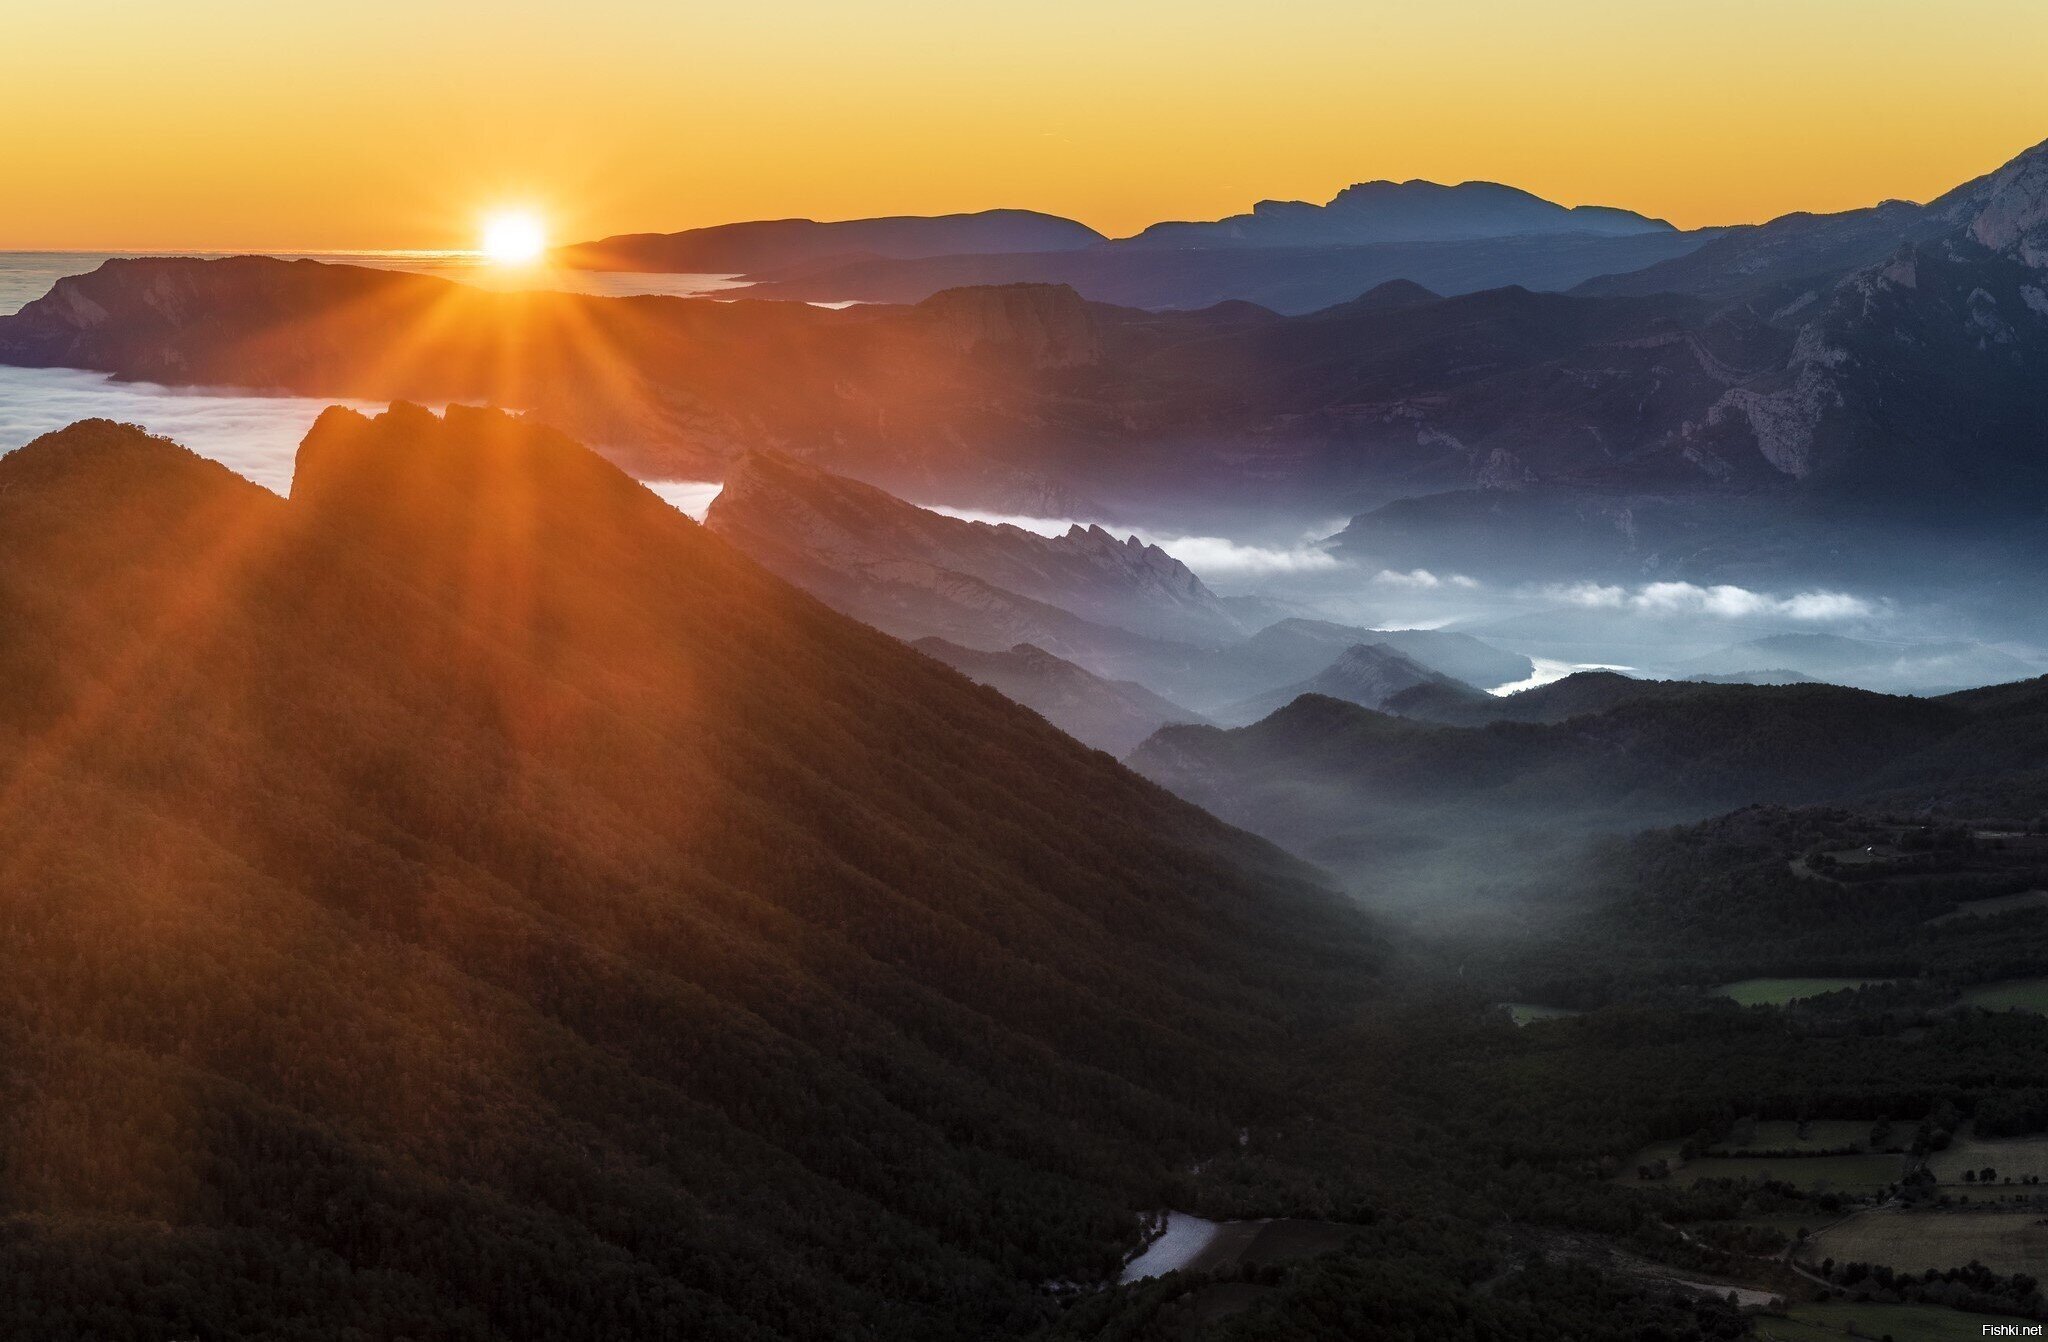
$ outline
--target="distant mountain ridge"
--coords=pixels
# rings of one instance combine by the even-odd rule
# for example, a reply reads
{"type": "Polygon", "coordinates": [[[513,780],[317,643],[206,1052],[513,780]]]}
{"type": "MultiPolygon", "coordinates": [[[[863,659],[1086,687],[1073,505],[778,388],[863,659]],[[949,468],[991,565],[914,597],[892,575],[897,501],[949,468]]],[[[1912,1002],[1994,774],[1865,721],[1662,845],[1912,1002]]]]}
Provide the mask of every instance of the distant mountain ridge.
{"type": "Polygon", "coordinates": [[[1470,181],[1452,185],[1417,179],[1398,182],[1383,179],[1353,184],[1320,207],[1305,201],[1262,200],[1248,213],[1210,222],[1164,222],[1151,225],[1121,245],[1179,247],[1242,246],[1291,247],[1485,239],[1575,233],[1610,236],[1678,232],[1669,223],[1620,208],[1603,206],[1565,207],[1517,188],[1491,182],[1470,181]]]}
{"type": "Polygon", "coordinates": [[[1453,693],[1474,694],[1474,688],[1422,665],[1385,644],[1360,644],[1347,648],[1331,664],[1307,680],[1264,693],[1217,710],[1210,716],[1223,725],[1242,725],[1262,719],[1304,695],[1316,695],[1340,700],[1377,710],[1404,693],[1426,685],[1453,693]]]}
{"type": "Polygon", "coordinates": [[[1693,660],[1688,667],[1704,675],[1748,675],[1782,669],[1820,680],[1889,692],[1921,692],[2024,679],[2039,674],[2041,667],[1982,644],[1965,641],[1886,643],[1818,633],[1776,635],[1743,642],[1693,660]]]}
{"type": "Polygon", "coordinates": [[[1449,185],[1413,180],[1359,182],[1324,204],[1262,200],[1248,213],[1220,220],[1160,222],[1116,241],[1071,220],[1017,209],[941,216],[902,216],[823,223],[802,219],[751,221],[668,234],[620,235],[556,249],[553,260],[570,268],[742,274],[752,281],[745,296],[824,301],[917,302],[953,288],[1021,283],[1066,283],[1091,300],[1144,307],[1199,308],[1225,301],[1253,301],[1287,313],[1307,312],[1351,297],[1375,284],[1406,277],[1448,294],[1514,284],[1559,290],[1604,274],[1629,271],[1689,252],[1714,235],[1709,231],[1688,234],[1629,210],[1600,206],[1564,207],[1519,189],[1485,181],[1449,185]]]}
{"type": "Polygon", "coordinates": [[[743,293],[751,297],[806,301],[914,302],[957,287],[1017,283],[1064,284],[1091,301],[1156,310],[1197,310],[1228,302],[1251,302],[1288,316],[1305,314],[1339,304],[1377,285],[1406,279],[1448,296],[1514,285],[1540,291],[1563,291],[1616,272],[1630,272],[1692,252],[1715,234],[1711,232],[1650,232],[1622,234],[1545,233],[1452,241],[1429,239],[1390,243],[1283,246],[1111,244],[1079,250],[1014,254],[829,260],[756,274],[743,293]]]}
{"type": "Polygon", "coordinates": [[[897,216],[826,222],[797,218],[730,223],[669,233],[623,234],[557,248],[550,255],[555,264],[578,269],[723,274],[771,270],[830,257],[861,256],[896,258],[983,253],[1055,251],[1082,248],[1104,241],[1103,235],[1076,221],[1030,210],[1000,209],[938,216],[897,216]]]}
{"type": "MultiPolygon", "coordinates": [[[[1758,801],[1808,803],[1878,795],[1936,797],[1961,786],[1979,794],[2005,785],[2038,796],[2048,729],[2038,693],[2015,698],[1978,691],[1939,700],[1896,697],[1825,685],[1718,685],[1586,675],[1482,705],[1453,727],[1397,716],[1325,696],[1305,695],[1250,727],[1167,727],[1129,756],[1132,766],[1191,800],[1366,885],[1398,863],[1446,864],[1452,874],[1532,859],[1592,834],[1695,819],[1758,801]]],[[[1390,709],[1418,712],[1426,687],[1392,699],[1390,709]]],[[[1429,710],[1456,708],[1438,696],[1429,710]]]]}

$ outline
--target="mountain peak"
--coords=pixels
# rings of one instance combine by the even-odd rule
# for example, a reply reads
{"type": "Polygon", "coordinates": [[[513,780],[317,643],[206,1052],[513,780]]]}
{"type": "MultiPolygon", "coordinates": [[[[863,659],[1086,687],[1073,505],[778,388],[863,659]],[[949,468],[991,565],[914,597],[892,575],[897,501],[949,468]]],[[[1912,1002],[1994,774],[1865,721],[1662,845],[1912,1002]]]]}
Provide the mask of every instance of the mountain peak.
{"type": "Polygon", "coordinates": [[[246,539],[245,529],[280,506],[278,498],[220,465],[135,425],[91,418],[43,435],[17,449],[0,454],[0,532],[49,538],[61,532],[71,552],[104,555],[102,562],[82,564],[81,572],[93,573],[153,549],[167,555],[212,550],[228,541],[246,539]]]}
{"type": "Polygon", "coordinates": [[[1377,285],[1355,298],[1325,311],[1330,312],[1357,313],[1375,311],[1390,311],[1440,301],[1442,296],[1420,284],[1406,279],[1394,279],[1377,285]]]}
{"type": "Polygon", "coordinates": [[[35,482],[60,480],[78,474],[110,471],[156,473],[184,470],[226,473],[224,469],[168,439],[151,434],[139,426],[94,417],[39,436],[17,449],[0,454],[0,480],[9,490],[35,482]]]}
{"type": "Polygon", "coordinates": [[[1250,212],[1212,222],[1171,222],[1152,225],[1129,242],[1182,247],[1239,246],[1348,246],[1406,242],[1452,241],[1577,233],[1611,236],[1677,231],[1668,223],[1621,208],[1598,206],[1565,207],[1521,189],[1497,183],[1472,181],[1451,185],[1419,179],[1396,181],[1381,179],[1354,183],[1320,206],[1303,201],[1260,200],[1250,212]]]}
{"type": "Polygon", "coordinates": [[[1993,251],[2015,251],[2030,266],[2048,269],[2048,140],[2021,153],[1983,181],[1974,195],[1975,213],[1968,226],[1972,238],[1993,251]]]}
{"type": "Polygon", "coordinates": [[[640,495],[660,507],[659,500],[613,466],[564,435],[509,412],[454,404],[439,415],[413,403],[397,402],[375,417],[337,406],[324,411],[303,440],[295,461],[291,499],[323,510],[340,508],[392,516],[423,507],[474,512],[520,507],[514,496],[549,491],[595,503],[593,492],[624,500],[640,495]]]}

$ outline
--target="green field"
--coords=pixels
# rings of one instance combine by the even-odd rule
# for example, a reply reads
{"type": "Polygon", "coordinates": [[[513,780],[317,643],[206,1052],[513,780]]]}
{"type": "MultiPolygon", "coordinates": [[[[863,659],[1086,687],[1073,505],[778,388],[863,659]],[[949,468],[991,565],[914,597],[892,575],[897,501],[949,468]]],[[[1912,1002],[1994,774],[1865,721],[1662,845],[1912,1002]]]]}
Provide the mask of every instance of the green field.
{"type": "MultiPolygon", "coordinates": [[[[2048,1183],[2048,1136],[1984,1139],[1959,1135],[1947,1149],[1929,1154],[1929,1165],[1941,1184],[1954,1184],[1966,1190],[1972,1186],[1961,1183],[1964,1171],[1978,1172],[1987,1167],[1995,1170],[1999,1180],[2011,1177],[2016,1184],[2026,1176],[2038,1176],[2048,1183]]],[[[2038,1194],[2039,1188],[2023,1190],[2038,1194]]]]}
{"type": "Polygon", "coordinates": [[[1999,1011],[2016,1009],[2048,1014],[2048,978],[2010,980],[1980,985],[1964,991],[1962,1002],[1990,1010],[1999,1011]]]}
{"type": "Polygon", "coordinates": [[[1889,983],[1894,980],[1816,977],[1812,978],[1758,978],[1729,983],[1714,989],[1715,994],[1731,998],[1743,1005],[1767,1005],[1782,1006],[1797,1000],[1846,989],[1889,983]]]}
{"type": "Polygon", "coordinates": [[[1838,1262],[1865,1261],[1911,1272],[1962,1266],[1974,1260],[1999,1273],[2039,1272],[2048,1259],[2048,1228],[2040,1211],[1904,1211],[1883,1209],[1861,1213],[1810,1237],[1801,1258],[1810,1263],[1830,1256],[1838,1262]]]}
{"type": "Polygon", "coordinates": [[[1910,1304],[1855,1304],[1843,1300],[1791,1305],[1784,1316],[1760,1315],[1755,1320],[1758,1337],[1774,1342],[1832,1342],[1845,1337],[1890,1337],[1895,1342],[1959,1342],[1980,1337],[1983,1324],[2028,1320],[1963,1312],[1936,1305],[1910,1304]]]}
{"type": "Polygon", "coordinates": [[[1534,1003],[1502,1003],[1515,1025],[1524,1026],[1536,1021],[1569,1017],[1582,1014],[1574,1009],[1544,1006],[1534,1003]]]}

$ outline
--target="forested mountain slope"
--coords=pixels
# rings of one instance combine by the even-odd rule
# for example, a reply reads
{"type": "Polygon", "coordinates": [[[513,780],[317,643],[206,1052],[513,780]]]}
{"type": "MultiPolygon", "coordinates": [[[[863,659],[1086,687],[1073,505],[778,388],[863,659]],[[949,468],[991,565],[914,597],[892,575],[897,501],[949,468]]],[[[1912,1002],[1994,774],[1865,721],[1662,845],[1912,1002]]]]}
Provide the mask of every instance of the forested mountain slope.
{"type": "Polygon", "coordinates": [[[1354,999],[1375,939],[1290,861],[1078,746],[996,694],[795,592],[570,441],[489,412],[397,408],[373,421],[329,411],[304,443],[289,503],[138,430],[89,421],[0,458],[0,1264],[0,1334],[23,1336],[958,1338],[1024,1329],[1052,1308],[1036,1283],[1113,1271],[1141,1208],[1258,1109],[1282,1034],[1354,999]]]}
{"type": "MultiPolygon", "coordinates": [[[[1801,803],[1864,796],[1882,789],[1911,789],[1915,806],[2037,778],[2042,729],[2010,716],[1991,722],[1956,703],[1888,696],[1824,685],[1755,686],[1579,677],[1528,693],[1533,720],[1494,720],[1453,727],[1385,714],[1332,698],[1308,694],[1251,726],[1228,731],[1204,726],[1165,727],[1129,757],[1134,767],[1223,816],[1342,872],[1364,887],[1395,884],[1386,864],[1401,857],[1437,878],[1474,878],[1466,860],[1516,858],[1536,863],[1586,834],[1698,819],[1753,802],[1801,803]],[[1544,707],[1566,712],[1576,699],[1587,711],[1555,718],[1544,707]]],[[[1398,712],[1458,712],[1466,697],[1414,693],[1389,705],[1398,712]]]]}

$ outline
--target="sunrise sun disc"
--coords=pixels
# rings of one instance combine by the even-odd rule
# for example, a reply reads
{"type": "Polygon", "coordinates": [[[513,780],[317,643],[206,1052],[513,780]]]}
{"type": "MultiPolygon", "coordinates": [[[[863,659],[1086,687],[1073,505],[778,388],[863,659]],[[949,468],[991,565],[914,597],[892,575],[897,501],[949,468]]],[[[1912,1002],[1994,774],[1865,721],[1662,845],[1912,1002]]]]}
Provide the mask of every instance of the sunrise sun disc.
{"type": "Polygon", "coordinates": [[[546,235],[542,221],[536,214],[524,211],[507,211],[491,215],[484,222],[480,250],[489,261],[503,265],[524,265],[538,260],[546,249],[546,235]]]}

